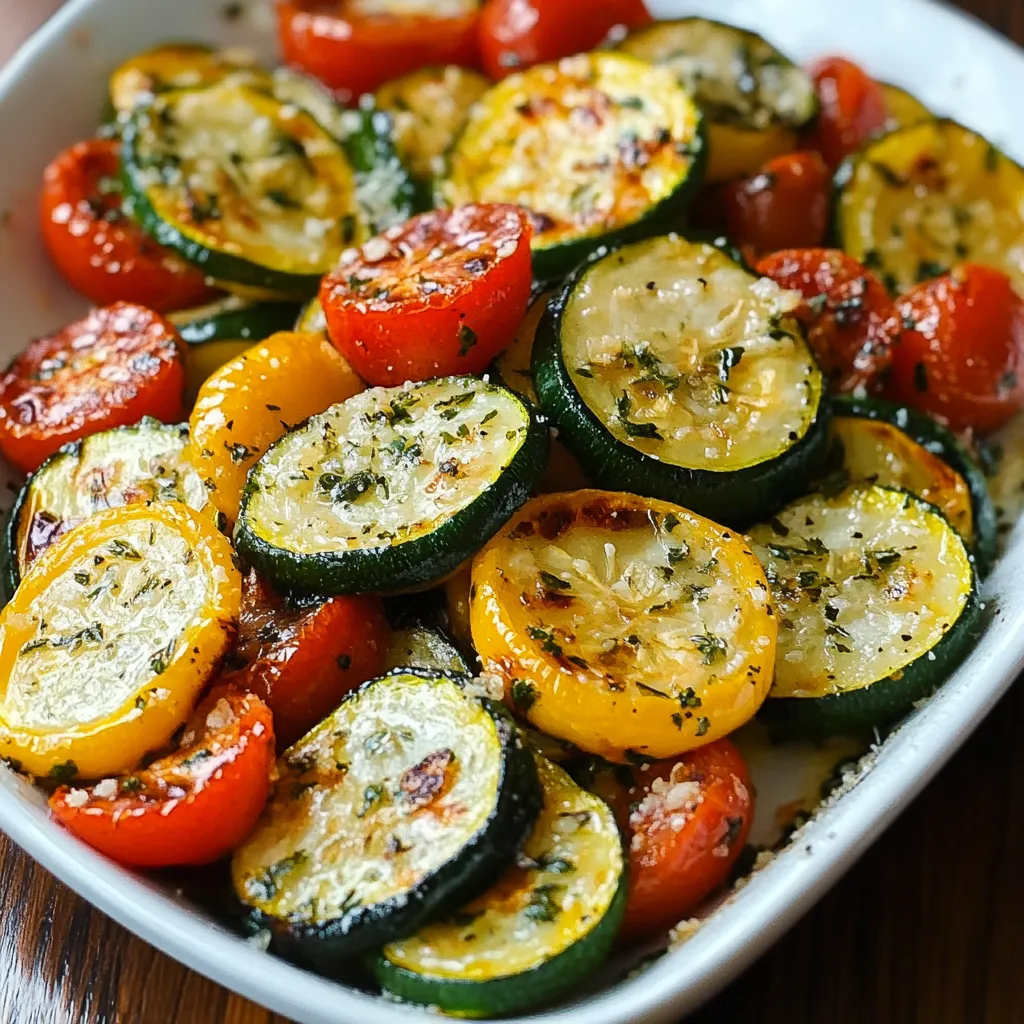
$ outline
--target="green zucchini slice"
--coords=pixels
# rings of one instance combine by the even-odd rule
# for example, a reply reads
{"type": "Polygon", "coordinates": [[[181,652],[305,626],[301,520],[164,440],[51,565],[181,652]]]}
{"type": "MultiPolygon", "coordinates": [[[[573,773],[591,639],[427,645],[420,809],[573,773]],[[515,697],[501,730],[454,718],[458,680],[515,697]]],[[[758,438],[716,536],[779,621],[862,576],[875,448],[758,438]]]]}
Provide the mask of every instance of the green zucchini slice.
{"type": "Polygon", "coordinates": [[[660,21],[629,34],[619,45],[619,51],[670,69],[703,111],[709,123],[710,147],[708,177],[712,181],[725,181],[757,170],[767,160],[798,147],[796,133],[813,119],[818,109],[816,90],[810,76],[759,35],[731,25],[699,17],[690,17],[672,21],[660,21]]]}
{"type": "Polygon", "coordinates": [[[395,143],[398,152],[413,174],[422,182],[426,183],[443,174],[445,157],[464,125],[472,107],[490,87],[490,82],[480,73],[455,65],[442,65],[418,70],[386,83],[377,90],[375,97],[377,107],[389,113],[393,119],[395,143]]]}
{"type": "Polygon", "coordinates": [[[388,671],[401,668],[412,668],[431,669],[467,675],[471,669],[455,644],[438,629],[423,625],[414,625],[408,628],[392,631],[384,668],[388,671]]]}
{"type": "Polygon", "coordinates": [[[452,574],[524,504],[546,464],[550,433],[526,402],[509,390],[468,377],[449,377],[402,388],[369,390],[327,410],[273,445],[249,474],[236,529],[236,546],[279,590],[317,595],[353,592],[391,592],[424,587],[452,574]]]}
{"type": "Polygon", "coordinates": [[[529,208],[534,216],[534,276],[542,281],[560,278],[602,243],[650,234],[687,207],[700,182],[705,154],[700,112],[670,72],[620,54],[590,52],[510,76],[487,92],[472,109],[466,127],[451,151],[446,177],[440,187],[442,199],[452,207],[472,202],[509,202],[529,208]]]}
{"type": "Polygon", "coordinates": [[[485,891],[514,860],[540,809],[540,791],[534,762],[500,703],[469,695],[461,678],[406,669],[370,682],[344,700],[335,712],[285,753],[279,763],[279,779],[257,828],[233,856],[232,877],[236,894],[274,935],[282,952],[308,963],[328,965],[344,954],[366,952],[413,932],[485,891]]]}
{"type": "Polygon", "coordinates": [[[819,737],[887,725],[911,710],[914,704],[932,694],[975,643],[980,609],[972,560],[961,538],[938,510],[906,492],[875,486],[852,486],[831,497],[820,493],[800,500],[750,531],[752,547],[764,565],[780,624],[774,685],[759,715],[779,736],[819,737]]]}
{"type": "Polygon", "coordinates": [[[261,297],[300,298],[315,293],[321,277],[333,268],[346,247],[365,238],[366,228],[356,198],[356,177],[340,144],[307,112],[250,87],[224,83],[210,88],[165,93],[133,112],[124,129],[122,163],[126,200],[143,229],[230,289],[261,297]]]}
{"type": "Polygon", "coordinates": [[[445,1012],[476,1017],[493,1017],[517,1014],[550,1002],[587,980],[609,954],[623,915],[628,890],[621,838],[611,811],[603,801],[579,788],[563,770],[538,756],[537,769],[543,792],[543,809],[521,855],[496,886],[475,901],[410,937],[388,944],[372,965],[379,984],[390,994],[408,1002],[437,1007],[445,1012]]]}
{"type": "Polygon", "coordinates": [[[27,482],[19,494],[6,527],[4,584],[11,595],[29,565],[64,533],[94,513],[141,501],[177,501],[216,517],[202,480],[188,459],[188,429],[186,425],[167,425],[147,417],[135,425],[101,432],[63,447],[46,461],[27,482]]]}
{"type": "Polygon", "coordinates": [[[559,435],[597,485],[670,500],[730,526],[748,523],[797,495],[827,453],[827,404],[822,400],[823,379],[799,326],[791,314],[800,297],[748,272],[714,246],[670,235],[631,244],[595,258],[571,277],[542,320],[533,351],[533,377],[542,409],[559,428],[559,435]]]}
{"type": "Polygon", "coordinates": [[[235,84],[267,87],[271,79],[267,72],[256,64],[252,56],[241,50],[216,50],[202,44],[176,43],[162,45],[137,54],[126,61],[115,70],[109,81],[110,103],[116,114],[125,115],[163,93],[185,89],[204,88],[227,81],[235,84]]]}
{"type": "Polygon", "coordinates": [[[294,327],[296,332],[327,336],[327,322],[323,308],[318,298],[314,298],[303,307],[294,327]]]}
{"type": "Polygon", "coordinates": [[[293,329],[298,308],[294,303],[271,302],[252,302],[234,296],[230,296],[206,306],[170,313],[167,318],[177,327],[182,340],[191,347],[213,342],[230,341],[246,341],[252,343],[262,340],[277,332],[293,329]]]}
{"type": "Polygon", "coordinates": [[[878,274],[890,290],[898,294],[923,281],[941,275],[957,263],[972,262],[991,266],[1008,274],[1019,292],[1024,295],[1024,249],[1019,242],[1024,233],[1024,170],[982,136],[950,120],[933,118],[889,133],[869,143],[842,165],[836,175],[838,195],[833,226],[838,246],[878,274]]]}
{"type": "MultiPolygon", "coordinates": [[[[834,414],[839,417],[862,417],[892,424],[932,454],[943,460],[966,482],[971,501],[971,530],[969,535],[978,573],[983,576],[989,572],[998,554],[997,516],[986,477],[978,463],[953,433],[926,414],[907,406],[878,399],[842,395],[831,398],[834,414]]],[[[914,492],[914,487],[902,481],[898,484],[914,492]]],[[[883,484],[890,484],[888,480],[878,480],[883,484]]]]}
{"type": "Polygon", "coordinates": [[[286,66],[274,70],[270,76],[269,91],[279,102],[296,106],[308,113],[337,140],[343,141],[347,134],[346,111],[336,102],[330,91],[317,80],[286,66]]]}

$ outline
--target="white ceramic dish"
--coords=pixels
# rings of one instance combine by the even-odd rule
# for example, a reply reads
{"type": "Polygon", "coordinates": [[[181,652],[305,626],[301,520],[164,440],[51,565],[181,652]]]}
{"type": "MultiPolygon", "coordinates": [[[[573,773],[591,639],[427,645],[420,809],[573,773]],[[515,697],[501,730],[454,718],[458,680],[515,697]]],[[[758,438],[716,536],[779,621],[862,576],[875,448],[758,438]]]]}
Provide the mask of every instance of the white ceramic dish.
{"type": "MultiPolygon", "coordinates": [[[[972,654],[941,692],[885,743],[857,783],[802,830],[799,840],[756,874],[743,890],[716,911],[686,943],[635,978],[529,1019],[551,1024],[611,1024],[676,1020],[707,998],[751,961],[818,898],[882,831],[970,733],[1024,666],[1024,530],[1018,528],[986,590],[996,609],[991,626],[972,654]]],[[[83,304],[62,287],[45,262],[35,230],[35,202],[41,170],[55,152],[94,129],[107,73],[125,56],[160,41],[193,38],[213,44],[250,46],[273,57],[272,25],[266,0],[250,0],[241,19],[228,20],[213,0],[72,0],[0,73],[0,305],[4,323],[0,355],[10,357],[31,337],[78,314],[83,304]]],[[[650,0],[657,15],[705,14],[754,28],[798,60],[833,52],[847,53],[877,76],[908,87],[930,106],[984,132],[1017,159],[1024,161],[1024,128],[1014,99],[1024,94],[1024,54],[976,22],[925,0],[650,0]]],[[[48,820],[41,795],[8,771],[0,771],[0,827],[54,874],[132,931],[212,979],[291,1018],[310,1024],[389,1024],[423,1018],[424,1013],[352,991],[268,956],[218,927],[170,893],[103,860],[48,820]]]]}

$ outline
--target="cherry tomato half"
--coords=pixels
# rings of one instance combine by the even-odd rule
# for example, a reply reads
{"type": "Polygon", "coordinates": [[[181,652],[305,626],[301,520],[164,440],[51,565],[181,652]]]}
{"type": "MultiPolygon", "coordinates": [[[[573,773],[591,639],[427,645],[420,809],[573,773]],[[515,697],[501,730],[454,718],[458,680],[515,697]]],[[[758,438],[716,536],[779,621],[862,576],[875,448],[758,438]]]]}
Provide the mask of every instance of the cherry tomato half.
{"type": "Polygon", "coordinates": [[[258,697],[218,688],[199,708],[186,729],[181,749],[130,776],[104,780],[84,789],[61,786],[49,800],[53,816],[78,837],[112,859],[129,866],[152,868],[213,863],[230,852],[252,829],[268,797],[275,760],[274,729],[271,712],[258,697]]]}
{"type": "Polygon", "coordinates": [[[688,916],[728,878],[732,866],[743,849],[753,817],[754,799],[746,762],[731,741],[723,739],[674,759],[659,761],[646,766],[611,766],[598,772],[590,788],[609,803],[628,842],[630,889],[621,936],[628,941],[638,940],[671,927],[688,916]]]}
{"type": "Polygon", "coordinates": [[[820,109],[808,142],[809,146],[821,154],[832,169],[836,168],[845,157],[856,150],[871,137],[884,130],[888,117],[888,108],[884,91],[879,83],[872,79],[856,64],[845,58],[834,56],[824,58],[814,63],[808,70],[816,85],[820,109]]]}
{"type": "Polygon", "coordinates": [[[896,303],[906,328],[894,353],[886,394],[935,415],[957,430],[972,429],[982,434],[1003,426],[1024,403],[1024,301],[1013,288],[1008,276],[994,268],[965,263],[945,275],[915,286],[896,303]]]}
{"type": "Polygon", "coordinates": [[[55,267],[73,288],[99,306],[124,300],[164,312],[197,306],[209,301],[215,293],[207,284],[204,274],[152,240],[122,212],[119,173],[119,143],[114,140],[92,140],[75,145],[57,156],[44,173],[40,207],[42,237],[55,267]]]}
{"type": "Polygon", "coordinates": [[[598,0],[582,9],[578,0],[491,0],[485,5],[480,21],[480,49],[484,69],[492,78],[499,79],[517,70],[539,63],[549,62],[594,48],[618,25],[632,30],[650,23],[652,19],[642,0],[598,0]]]}
{"type": "Polygon", "coordinates": [[[449,64],[473,67],[477,65],[477,26],[480,4],[475,0],[448,0],[444,14],[438,13],[436,0],[368,4],[363,0],[278,0],[277,11],[280,40],[286,61],[303,69],[335,90],[353,96],[374,90],[385,81],[427,66],[449,64]]]}
{"type": "Polygon", "coordinates": [[[815,152],[796,152],[778,157],[764,164],[757,173],[726,185],[723,196],[727,235],[733,243],[758,255],[778,249],[820,245],[824,239],[829,219],[829,199],[831,175],[822,158],[815,152]]]}
{"type": "Polygon", "coordinates": [[[421,214],[345,254],[338,269],[324,279],[320,296],[332,341],[360,376],[372,386],[394,386],[444,375],[481,373],[512,340],[527,308],[531,287],[531,223],[526,212],[515,206],[479,204],[421,214]]]}
{"type": "Polygon", "coordinates": [[[156,312],[131,303],[119,303],[92,312],[84,319],[31,343],[13,360],[0,381],[0,453],[14,466],[27,474],[33,470],[65,443],[114,427],[133,424],[147,414],[172,424],[181,420],[185,375],[178,335],[174,327],[156,312]]]}
{"type": "Polygon", "coordinates": [[[244,579],[238,643],[231,659],[243,667],[231,676],[232,681],[262,697],[273,712],[279,748],[291,745],[331,712],[348,692],[384,672],[389,630],[380,599],[364,595],[337,597],[320,604],[298,608],[291,607],[252,572],[244,579]]]}
{"type": "Polygon", "coordinates": [[[805,328],[809,344],[834,391],[850,391],[861,388],[874,392],[879,387],[901,333],[902,324],[894,303],[879,280],[854,259],[837,250],[808,248],[783,250],[761,259],[756,268],[759,274],[772,278],[783,288],[800,291],[806,300],[794,313],[805,328]]]}

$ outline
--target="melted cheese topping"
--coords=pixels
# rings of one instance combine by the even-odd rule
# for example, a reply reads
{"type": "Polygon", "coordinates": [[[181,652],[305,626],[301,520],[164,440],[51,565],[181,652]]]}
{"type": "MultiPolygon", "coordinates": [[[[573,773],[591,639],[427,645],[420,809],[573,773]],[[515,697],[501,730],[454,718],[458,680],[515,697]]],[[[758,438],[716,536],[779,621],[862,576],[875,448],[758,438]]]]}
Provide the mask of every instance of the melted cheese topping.
{"type": "Polygon", "coordinates": [[[740,536],[669,503],[597,491],[584,491],[532,501],[474,561],[473,636],[486,667],[504,679],[511,704],[542,730],[591,752],[620,759],[627,748],[655,757],[667,757],[731,731],[755,712],[769,685],[776,628],[761,567],[740,536]]]}
{"type": "Polygon", "coordinates": [[[943,518],[906,494],[878,487],[850,488],[832,499],[817,495],[788,506],[776,519],[751,530],[752,547],[765,565],[779,620],[779,648],[772,697],[816,697],[859,689],[893,674],[927,654],[955,624],[969,598],[973,573],[964,543],[943,518]]]}
{"type": "Polygon", "coordinates": [[[859,417],[837,417],[832,424],[832,431],[842,444],[844,472],[849,480],[876,483],[882,486],[907,490],[940,509],[969,543],[972,535],[972,509],[969,489],[962,476],[940,459],[897,428],[887,423],[859,417]]]}
{"type": "Polygon", "coordinates": [[[376,93],[377,106],[393,115],[395,146],[414,174],[423,180],[429,180],[443,172],[445,156],[467,120],[471,107],[490,87],[488,80],[475,72],[452,64],[415,72],[385,84],[376,93]]]}
{"type": "Polygon", "coordinates": [[[1024,295],[1024,172],[981,136],[949,121],[929,120],[881,138],[864,150],[854,165],[850,181],[841,191],[837,212],[838,224],[845,250],[877,273],[892,291],[900,293],[965,261],[992,266],[1008,274],[1020,294],[1024,295]]]}
{"type": "Polygon", "coordinates": [[[208,89],[172,93],[158,97],[149,111],[139,115],[141,127],[135,147],[148,198],[160,217],[208,248],[237,256],[269,268],[295,274],[324,274],[334,267],[344,248],[361,236],[353,173],[338,143],[307,113],[290,103],[281,103],[256,90],[228,83],[208,89]]]}
{"type": "Polygon", "coordinates": [[[814,422],[821,398],[822,379],[797,322],[789,315],[803,300],[798,292],[784,291],[768,278],[756,279],[711,246],[671,235],[622,248],[594,265],[581,280],[564,308],[560,334],[563,358],[574,385],[589,408],[618,440],[665,462],[689,468],[726,472],[769,461],[800,441],[814,422]]]}
{"type": "Polygon", "coordinates": [[[605,232],[641,220],[654,205],[672,195],[688,177],[693,163],[699,118],[697,109],[669,72],[620,55],[592,52],[509,76],[486,94],[475,107],[449,161],[449,176],[442,188],[444,198],[452,207],[473,202],[513,203],[527,207],[535,214],[534,249],[605,232]]]}
{"type": "Polygon", "coordinates": [[[476,500],[503,472],[520,448],[528,432],[528,412],[509,392],[470,378],[445,378],[410,387],[369,390],[312,418],[305,427],[287,436],[261,461],[253,477],[258,489],[249,500],[246,515],[252,530],[273,544],[294,552],[307,553],[396,545],[426,534],[476,500]]]}
{"type": "Polygon", "coordinates": [[[799,128],[813,117],[817,104],[814,86],[811,78],[758,35],[727,25],[699,18],[688,18],[654,25],[631,34],[621,43],[620,50],[641,59],[670,68],[712,121],[762,131],[776,124],[799,128]]]}
{"type": "Polygon", "coordinates": [[[186,538],[159,519],[138,518],[126,523],[122,535],[64,565],[32,606],[30,621],[17,623],[19,653],[11,665],[3,698],[3,714],[7,725],[43,729],[83,724],[112,717],[138,691],[155,680],[187,650],[187,635],[212,597],[212,581],[202,573],[186,538]]]}
{"type": "Polygon", "coordinates": [[[562,770],[540,757],[536,759],[544,797],[542,812],[516,863],[491,890],[450,918],[429,926],[413,937],[387,946],[383,955],[393,964],[429,977],[479,982],[520,974],[545,963],[572,946],[602,922],[618,890],[624,869],[621,839],[612,813],[603,801],[577,787],[562,770]]]}
{"type": "Polygon", "coordinates": [[[503,767],[501,743],[495,722],[478,700],[469,697],[451,680],[398,675],[381,681],[341,704],[333,715],[285,753],[279,764],[280,779],[256,830],[234,856],[232,874],[236,890],[245,902],[279,919],[324,922],[406,893],[454,857],[485,824],[495,809],[503,767]]]}
{"type": "Polygon", "coordinates": [[[19,517],[17,539],[18,564],[21,571],[60,535],[94,513],[136,502],[179,501],[198,511],[210,508],[207,490],[188,458],[188,437],[185,429],[151,422],[135,428],[120,429],[93,435],[83,441],[78,455],[62,455],[34,476],[19,517]]]}

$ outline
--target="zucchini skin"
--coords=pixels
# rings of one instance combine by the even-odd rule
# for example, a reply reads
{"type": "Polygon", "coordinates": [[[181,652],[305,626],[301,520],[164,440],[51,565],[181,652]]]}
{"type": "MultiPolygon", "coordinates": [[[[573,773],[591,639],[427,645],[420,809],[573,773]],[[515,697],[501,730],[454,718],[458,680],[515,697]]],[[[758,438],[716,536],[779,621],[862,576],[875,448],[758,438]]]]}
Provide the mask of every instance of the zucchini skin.
{"type": "Polygon", "coordinates": [[[831,398],[834,415],[859,417],[884,421],[900,429],[927,450],[941,459],[964,478],[970,493],[975,535],[972,547],[977,571],[982,578],[991,571],[998,554],[997,516],[984,473],[976,461],[951,431],[926,414],[908,406],[875,398],[862,398],[846,395],[836,395],[831,398]]]}
{"type": "MultiPolygon", "coordinates": [[[[546,466],[550,447],[550,431],[526,402],[522,403],[529,416],[528,432],[518,451],[496,481],[467,506],[426,535],[396,545],[303,555],[271,545],[248,526],[248,501],[258,488],[253,470],[244,491],[234,537],[238,553],[282,591],[294,596],[315,596],[354,593],[393,593],[422,588],[444,579],[475,554],[528,499],[546,466]]],[[[270,458],[279,441],[263,457],[270,458]]]]}
{"type": "Polygon", "coordinates": [[[982,617],[983,606],[980,600],[975,576],[970,594],[960,616],[950,629],[927,654],[918,658],[896,675],[887,676],[859,689],[817,698],[769,698],[762,706],[756,718],[768,728],[772,741],[825,739],[830,736],[861,732],[892,725],[912,710],[915,703],[931,696],[972,650],[983,628],[982,617]]]}
{"type": "Polygon", "coordinates": [[[693,139],[690,144],[691,165],[685,178],[672,193],[650,208],[639,218],[631,223],[597,235],[587,236],[553,245],[533,248],[533,273],[541,291],[558,283],[583,263],[587,264],[600,253],[613,250],[624,244],[661,234],[666,226],[675,223],[689,210],[704,180],[709,157],[708,127],[706,118],[701,112],[693,139]]]}
{"type": "Polygon", "coordinates": [[[225,340],[260,340],[280,331],[291,330],[298,315],[298,309],[295,304],[276,302],[258,302],[238,308],[211,313],[181,324],[178,329],[182,340],[190,345],[225,340]]]}
{"type": "MultiPolygon", "coordinates": [[[[491,816],[452,860],[402,894],[376,905],[359,907],[326,924],[317,925],[283,922],[256,911],[251,914],[257,925],[271,930],[278,951],[287,957],[322,970],[335,970],[338,958],[371,951],[400,936],[412,934],[431,921],[480,896],[500,879],[529,835],[542,805],[543,795],[533,756],[503,704],[481,697],[484,708],[495,721],[504,760],[496,801],[491,816]]],[[[463,684],[470,679],[436,670],[401,668],[364,685],[343,699],[354,700],[365,690],[393,676],[447,677],[463,684]]]]}
{"type": "Polygon", "coordinates": [[[550,960],[522,973],[485,982],[430,978],[394,964],[381,955],[370,962],[370,969],[380,984],[392,995],[409,1002],[427,1006],[437,1006],[446,1013],[477,1018],[505,1016],[554,1001],[587,979],[605,960],[615,940],[624,915],[629,892],[628,873],[624,870],[618,889],[603,918],[587,935],[550,960]]]}
{"type": "Polygon", "coordinates": [[[825,463],[829,448],[830,407],[823,394],[814,420],[803,438],[780,456],[766,463],[724,473],[675,466],[655,459],[617,440],[581,398],[566,368],[559,339],[562,317],[570,296],[591,266],[621,247],[601,247],[568,278],[559,294],[550,302],[538,328],[533,351],[532,374],[541,409],[558,427],[559,437],[579,461],[598,489],[627,490],[641,495],[671,501],[728,527],[741,528],[769,515],[803,492],[806,484],[825,463]]]}

